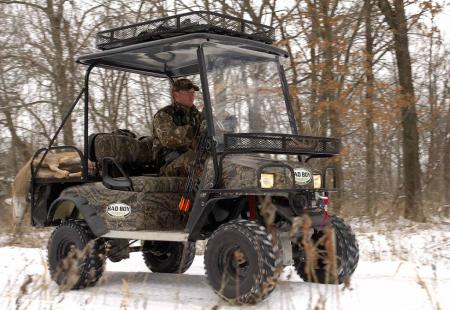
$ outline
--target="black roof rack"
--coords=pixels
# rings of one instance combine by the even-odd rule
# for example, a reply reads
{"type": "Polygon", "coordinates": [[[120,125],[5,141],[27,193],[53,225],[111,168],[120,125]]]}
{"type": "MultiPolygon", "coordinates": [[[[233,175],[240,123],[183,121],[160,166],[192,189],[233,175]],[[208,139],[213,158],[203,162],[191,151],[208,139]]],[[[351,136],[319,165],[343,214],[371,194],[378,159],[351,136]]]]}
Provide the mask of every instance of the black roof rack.
{"type": "Polygon", "coordinates": [[[197,11],[149,21],[99,32],[96,36],[96,45],[98,49],[105,50],[134,44],[147,41],[152,41],[192,33],[209,33],[225,35],[244,38],[258,41],[270,44],[275,40],[275,29],[272,27],[255,23],[242,19],[222,14],[205,11],[197,11]]]}

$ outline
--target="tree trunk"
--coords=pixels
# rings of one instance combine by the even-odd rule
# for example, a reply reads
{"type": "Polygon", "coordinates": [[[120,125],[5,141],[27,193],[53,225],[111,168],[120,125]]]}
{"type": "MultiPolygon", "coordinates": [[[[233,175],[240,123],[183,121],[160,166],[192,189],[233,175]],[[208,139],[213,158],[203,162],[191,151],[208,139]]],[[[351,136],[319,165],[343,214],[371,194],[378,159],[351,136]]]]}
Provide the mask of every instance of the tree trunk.
{"type": "Polygon", "coordinates": [[[292,70],[292,82],[289,88],[290,92],[290,96],[292,99],[292,104],[297,127],[299,133],[302,134],[303,130],[302,123],[302,118],[301,114],[302,106],[301,102],[299,98],[298,79],[298,74],[295,61],[295,55],[291,46],[290,42],[287,37],[284,28],[283,22],[275,13],[274,7],[272,13],[278,21],[282,39],[285,43],[286,49],[289,55],[290,66],[292,70]]]}
{"type": "Polygon", "coordinates": [[[8,109],[3,112],[5,116],[7,127],[10,133],[12,138],[11,143],[14,148],[18,151],[24,160],[25,161],[27,161],[30,157],[31,159],[32,154],[26,143],[18,136],[11,113],[8,109]]]}
{"type": "MultiPolygon", "coordinates": [[[[68,67],[72,66],[73,70],[75,70],[73,64],[75,60],[73,53],[73,45],[69,42],[68,23],[64,17],[64,1],[58,0],[60,1],[47,0],[46,12],[50,25],[50,34],[54,49],[53,70],[54,76],[53,74],[56,94],[56,99],[61,120],[62,121],[69,111],[74,97],[73,81],[69,81],[70,77],[74,78],[74,72],[69,72],[68,67]],[[68,53],[69,57],[64,57],[64,53],[68,53]],[[66,40],[66,44],[62,43],[66,40]]],[[[66,145],[74,145],[72,119],[71,115],[64,126],[63,135],[63,143],[66,145]]]]}
{"type": "Polygon", "coordinates": [[[365,98],[366,118],[365,120],[367,133],[366,136],[366,187],[367,207],[371,216],[375,216],[375,193],[376,189],[375,176],[375,156],[374,139],[373,108],[374,86],[373,63],[373,42],[371,18],[372,6],[372,0],[365,0],[365,13],[365,37],[366,41],[365,60],[366,90],[365,98]]]}
{"type": "Polygon", "coordinates": [[[323,93],[320,87],[321,83],[319,83],[320,63],[320,48],[317,47],[321,36],[320,24],[316,4],[309,1],[307,3],[307,12],[311,19],[311,32],[308,39],[310,47],[311,67],[310,78],[310,89],[311,93],[310,100],[311,112],[310,129],[312,135],[326,135],[326,128],[327,123],[326,114],[320,107],[319,100],[319,94],[323,93]]]}
{"type": "MultiPolygon", "coordinates": [[[[443,156],[443,168],[444,198],[443,204],[445,205],[444,213],[443,215],[448,217],[450,214],[450,157],[450,117],[447,117],[446,128],[446,133],[444,141],[443,156]]],[[[450,104],[448,108],[447,116],[450,115],[450,104]]],[[[445,91],[448,95],[448,87],[446,84],[446,89],[445,91]]]]}
{"type": "Polygon", "coordinates": [[[417,115],[415,105],[415,98],[409,49],[407,22],[405,13],[403,0],[394,0],[394,7],[393,9],[387,0],[378,0],[378,4],[385,17],[393,33],[394,39],[394,46],[398,70],[400,89],[402,135],[403,141],[402,145],[403,157],[403,183],[406,199],[405,218],[416,221],[425,221],[423,210],[421,192],[421,173],[419,159],[419,143],[417,123],[417,115]]]}
{"type": "MultiPolygon", "coordinates": [[[[328,115],[330,123],[331,136],[340,138],[342,135],[342,124],[340,118],[340,113],[336,105],[337,103],[335,94],[337,82],[334,73],[334,56],[333,39],[332,19],[330,15],[331,7],[329,0],[322,0],[320,3],[320,12],[323,16],[321,34],[322,44],[324,47],[323,51],[324,59],[324,68],[322,73],[321,86],[321,100],[319,101],[326,103],[328,115]]],[[[342,159],[341,155],[339,155],[334,158],[334,165],[336,173],[337,189],[337,194],[335,195],[334,208],[335,213],[339,214],[342,206],[344,193],[343,192],[344,188],[343,184],[344,180],[343,176],[342,159]]]]}
{"type": "Polygon", "coordinates": [[[440,160],[440,154],[442,145],[443,145],[441,141],[445,140],[445,136],[442,135],[440,111],[438,100],[438,76],[437,65],[434,52],[435,50],[439,51],[439,42],[437,47],[434,44],[436,38],[433,31],[429,38],[428,65],[427,75],[428,81],[428,95],[429,113],[426,132],[429,133],[428,156],[426,167],[426,178],[423,182],[423,188],[426,201],[434,203],[439,203],[445,190],[440,182],[442,171],[443,170],[439,168],[442,163],[440,160]]]}

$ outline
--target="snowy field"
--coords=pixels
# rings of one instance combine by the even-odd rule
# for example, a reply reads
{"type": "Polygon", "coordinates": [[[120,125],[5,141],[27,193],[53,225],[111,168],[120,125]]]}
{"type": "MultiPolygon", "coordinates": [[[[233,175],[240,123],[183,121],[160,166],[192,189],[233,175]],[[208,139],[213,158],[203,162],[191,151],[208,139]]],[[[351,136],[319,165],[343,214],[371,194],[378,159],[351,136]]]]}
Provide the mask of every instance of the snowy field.
{"type": "MultiPolygon", "coordinates": [[[[207,282],[203,268],[203,256],[197,255],[192,266],[184,275],[155,274],[148,271],[139,253],[132,253],[130,259],[117,263],[108,262],[104,275],[96,287],[77,291],[59,292],[57,287],[49,278],[46,268],[46,253],[45,249],[10,246],[0,247],[0,309],[244,309],[397,309],[450,309],[450,231],[447,223],[433,228],[402,223],[401,231],[391,227],[371,227],[366,224],[354,224],[362,252],[360,262],[349,287],[305,283],[300,279],[292,268],[286,268],[276,290],[264,301],[255,306],[247,307],[230,306],[213,293],[207,282]],[[380,233],[388,228],[390,233],[380,233]]],[[[7,238],[4,234],[0,239],[4,243],[7,238]]]]}

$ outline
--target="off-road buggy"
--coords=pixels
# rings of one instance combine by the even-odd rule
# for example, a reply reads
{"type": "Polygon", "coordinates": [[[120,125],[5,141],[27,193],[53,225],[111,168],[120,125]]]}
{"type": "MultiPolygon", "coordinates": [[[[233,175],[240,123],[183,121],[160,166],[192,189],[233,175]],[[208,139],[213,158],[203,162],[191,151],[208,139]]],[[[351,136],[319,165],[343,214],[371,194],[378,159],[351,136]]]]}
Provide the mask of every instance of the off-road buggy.
{"type": "Polygon", "coordinates": [[[97,47],[103,51],[79,57],[77,62],[87,66],[84,88],[68,113],[84,95],[84,152],[73,146],[52,146],[65,121],[57,131],[49,146],[38,151],[36,156],[60,149],[72,149],[81,155],[82,178],[49,179],[36,177],[39,165],[32,167],[32,223],[36,226],[56,226],[48,244],[48,258],[50,273],[58,285],[70,289],[78,289],[94,285],[101,276],[106,258],[116,262],[129,257],[130,252],[142,250],[146,265],[154,272],[183,273],[193,262],[196,241],[208,239],[204,255],[204,261],[208,280],[215,291],[224,298],[250,304],[262,299],[272,291],[282,267],[293,264],[301,278],[306,281],[324,283],[343,283],[354,271],[358,261],[358,246],[350,227],[337,217],[327,214],[328,194],[335,189],[334,170],[323,166],[320,171],[310,165],[310,159],[331,157],[339,153],[340,141],[334,138],[298,135],[284,70],[281,60],[287,57],[286,52],[269,44],[274,40],[274,28],[223,15],[209,12],[194,12],[100,32],[97,36],[97,47]],[[197,137],[196,157],[188,177],[164,177],[158,175],[161,158],[151,158],[151,146],[126,135],[88,133],[89,91],[89,75],[94,66],[169,79],[190,76],[200,76],[207,134],[197,137]],[[88,173],[88,159],[101,165],[101,174],[94,176],[88,173]],[[322,242],[332,227],[329,243],[322,242]]]}

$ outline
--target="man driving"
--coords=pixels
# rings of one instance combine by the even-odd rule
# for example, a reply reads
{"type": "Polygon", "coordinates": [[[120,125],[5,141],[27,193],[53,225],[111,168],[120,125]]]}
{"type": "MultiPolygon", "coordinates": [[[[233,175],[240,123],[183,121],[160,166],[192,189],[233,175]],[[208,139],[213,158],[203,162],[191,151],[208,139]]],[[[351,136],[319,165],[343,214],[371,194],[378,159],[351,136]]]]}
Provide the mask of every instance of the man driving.
{"type": "Polygon", "coordinates": [[[195,92],[200,88],[187,78],[182,78],[177,80],[173,83],[171,92],[172,96],[172,104],[161,109],[154,115],[153,125],[154,149],[156,153],[156,158],[162,159],[160,171],[160,174],[166,176],[187,176],[189,172],[189,168],[194,159],[193,144],[196,136],[200,135],[202,121],[204,120],[202,113],[194,106],[195,92]]]}

